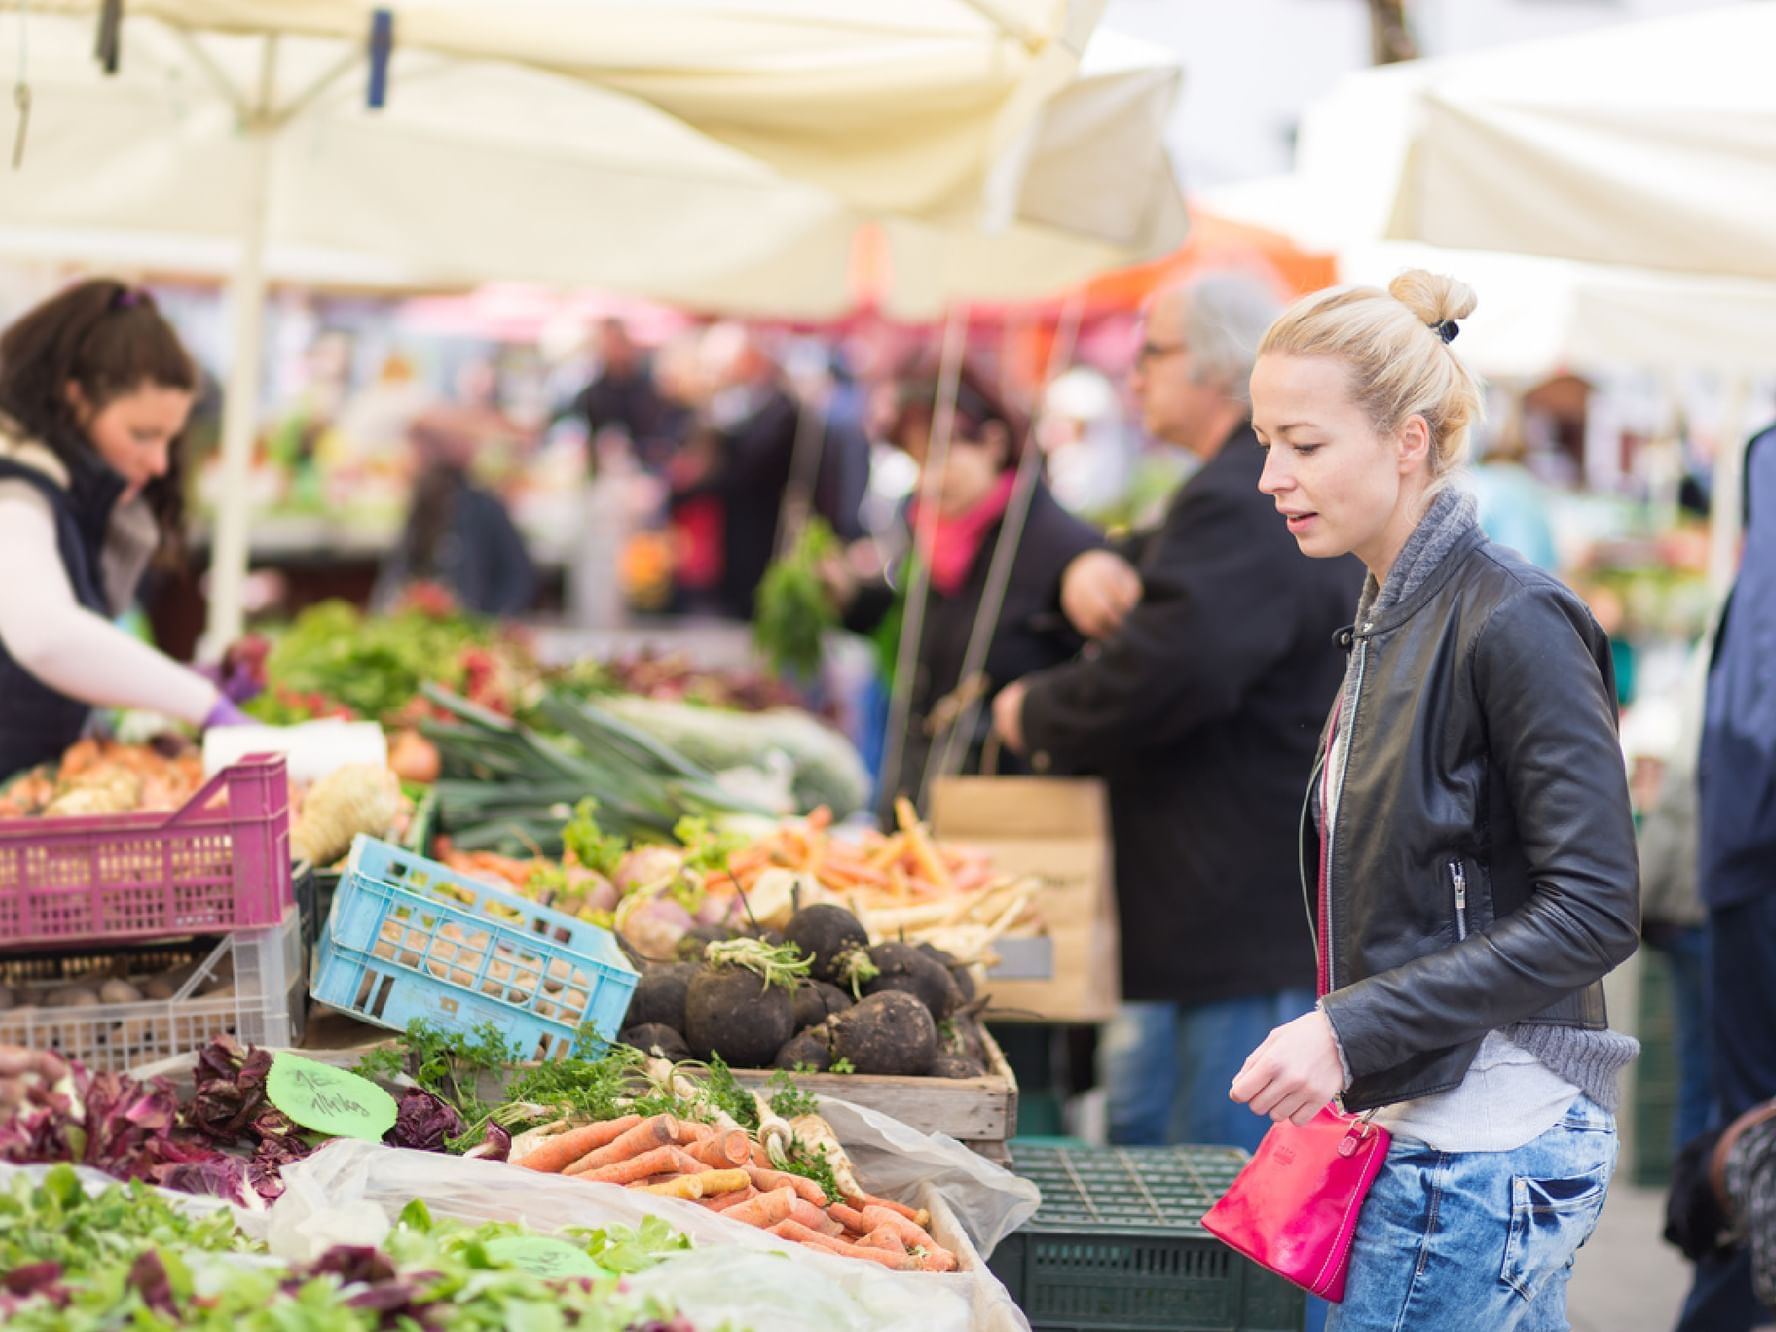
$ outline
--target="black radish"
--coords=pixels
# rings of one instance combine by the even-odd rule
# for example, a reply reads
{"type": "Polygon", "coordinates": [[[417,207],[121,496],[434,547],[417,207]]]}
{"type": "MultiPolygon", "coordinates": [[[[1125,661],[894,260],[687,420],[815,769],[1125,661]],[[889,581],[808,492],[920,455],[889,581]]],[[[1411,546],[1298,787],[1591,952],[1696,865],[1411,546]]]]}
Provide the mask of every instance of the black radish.
{"type": "Polygon", "coordinates": [[[848,1060],[857,1073],[909,1076],[927,1075],[937,1054],[937,1030],[928,1007],[916,997],[901,990],[885,990],[870,996],[829,1020],[833,1056],[848,1060]]]}

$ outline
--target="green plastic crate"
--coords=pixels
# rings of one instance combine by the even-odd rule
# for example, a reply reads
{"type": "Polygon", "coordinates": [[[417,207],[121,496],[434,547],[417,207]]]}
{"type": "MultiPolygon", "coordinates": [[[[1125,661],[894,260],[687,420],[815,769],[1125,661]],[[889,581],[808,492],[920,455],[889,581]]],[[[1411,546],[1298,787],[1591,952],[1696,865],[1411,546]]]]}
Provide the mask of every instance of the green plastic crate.
{"type": "Polygon", "coordinates": [[[1167,1329],[1171,1332],[1297,1332],[1303,1325],[1304,1294],[1232,1251],[1201,1228],[1200,1217],[1228,1186],[1247,1158],[1242,1150],[1211,1147],[1094,1148],[1015,1145],[1013,1170],[1040,1186],[1043,1204],[1031,1222],[999,1244],[989,1263],[1039,1332],[1107,1332],[1114,1329],[1167,1329]]]}

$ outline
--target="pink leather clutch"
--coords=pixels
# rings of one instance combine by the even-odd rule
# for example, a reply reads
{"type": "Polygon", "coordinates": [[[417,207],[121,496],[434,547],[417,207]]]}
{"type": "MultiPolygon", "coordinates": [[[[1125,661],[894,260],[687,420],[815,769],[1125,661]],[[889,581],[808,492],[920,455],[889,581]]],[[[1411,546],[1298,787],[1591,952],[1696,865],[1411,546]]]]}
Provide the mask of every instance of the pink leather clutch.
{"type": "Polygon", "coordinates": [[[1274,1125],[1225,1193],[1201,1219],[1204,1227],[1235,1250],[1313,1294],[1335,1303],[1343,1300],[1350,1252],[1361,1207],[1386,1155],[1391,1135],[1365,1118],[1346,1115],[1328,1105],[1304,1128],[1286,1122],[1274,1125]]]}

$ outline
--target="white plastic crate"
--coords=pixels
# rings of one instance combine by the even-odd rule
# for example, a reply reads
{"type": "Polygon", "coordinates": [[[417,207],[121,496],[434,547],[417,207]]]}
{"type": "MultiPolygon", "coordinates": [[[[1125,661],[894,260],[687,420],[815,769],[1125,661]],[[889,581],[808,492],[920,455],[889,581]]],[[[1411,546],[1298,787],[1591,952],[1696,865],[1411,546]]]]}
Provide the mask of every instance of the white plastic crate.
{"type": "Polygon", "coordinates": [[[24,958],[0,958],[0,983],[12,991],[13,1007],[0,1012],[0,1043],[58,1051],[95,1070],[123,1071],[196,1050],[224,1032],[253,1045],[285,1047],[300,1041],[306,1018],[308,979],[300,913],[292,906],[278,927],[235,931],[218,941],[196,940],[181,943],[24,958]],[[80,1007],[52,1006],[45,1001],[52,992],[76,984],[96,991],[107,978],[130,979],[169,968],[191,969],[171,998],[80,1007]],[[203,995],[232,970],[233,981],[229,989],[203,995]]]}

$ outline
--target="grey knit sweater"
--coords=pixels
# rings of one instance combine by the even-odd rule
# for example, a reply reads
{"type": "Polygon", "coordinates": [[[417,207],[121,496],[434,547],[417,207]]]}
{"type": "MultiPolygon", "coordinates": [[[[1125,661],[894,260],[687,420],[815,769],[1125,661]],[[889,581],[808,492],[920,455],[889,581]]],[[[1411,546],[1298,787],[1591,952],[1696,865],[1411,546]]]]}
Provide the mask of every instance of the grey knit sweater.
{"type": "MultiPolygon", "coordinates": [[[[1639,1052],[1638,1042],[1618,1032],[1520,1021],[1500,1033],[1607,1110],[1614,1112],[1619,1101],[1618,1074],[1639,1052]]],[[[1361,627],[1417,591],[1466,534],[1478,525],[1474,498],[1456,490],[1439,492],[1388,572],[1385,585],[1379,586],[1372,574],[1366,580],[1357,606],[1356,624],[1361,627]]],[[[1344,680],[1342,716],[1355,716],[1356,672],[1350,667],[1344,680]]],[[[1342,765],[1330,760],[1326,766],[1328,774],[1342,772],[1342,765]]],[[[1329,803],[1335,808],[1340,791],[1328,791],[1329,803]]]]}

